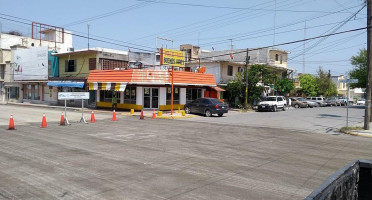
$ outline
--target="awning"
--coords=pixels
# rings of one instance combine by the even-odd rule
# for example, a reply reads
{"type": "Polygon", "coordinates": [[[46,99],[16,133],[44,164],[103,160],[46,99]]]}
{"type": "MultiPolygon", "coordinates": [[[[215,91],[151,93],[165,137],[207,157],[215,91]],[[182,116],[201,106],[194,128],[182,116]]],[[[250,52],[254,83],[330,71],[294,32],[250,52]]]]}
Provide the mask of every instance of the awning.
{"type": "Polygon", "coordinates": [[[222,92],[227,91],[217,86],[213,86],[215,87],[210,87],[213,89],[219,92],[222,92]]]}
{"type": "Polygon", "coordinates": [[[104,90],[121,91],[125,91],[125,90],[127,83],[114,83],[108,82],[102,83],[96,82],[93,82],[89,83],[89,90],[104,90]]]}
{"type": "Polygon", "coordinates": [[[49,86],[58,87],[70,87],[83,88],[84,86],[84,82],[70,81],[50,81],[46,84],[49,86]]]}

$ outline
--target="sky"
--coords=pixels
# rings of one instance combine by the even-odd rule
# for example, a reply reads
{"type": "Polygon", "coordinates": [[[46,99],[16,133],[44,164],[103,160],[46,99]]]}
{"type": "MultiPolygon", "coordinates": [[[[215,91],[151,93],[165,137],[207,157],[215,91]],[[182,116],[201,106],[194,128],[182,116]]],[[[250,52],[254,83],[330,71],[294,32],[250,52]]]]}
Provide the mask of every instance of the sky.
{"type": "Polygon", "coordinates": [[[178,49],[180,44],[190,44],[198,46],[204,50],[222,50],[266,47],[276,45],[272,48],[282,49],[289,52],[288,67],[299,73],[308,73],[315,74],[320,66],[323,70],[330,71],[332,75],[346,75],[353,67],[350,63],[350,58],[366,47],[366,29],[352,31],[352,30],[366,27],[366,9],[364,0],[231,0],[227,1],[213,0],[104,0],[74,1],[70,0],[58,1],[37,0],[33,1],[27,0],[0,0],[0,26],[2,32],[15,30],[27,36],[31,35],[31,21],[62,27],[78,35],[73,37],[73,44],[75,49],[88,48],[87,34],[89,26],[90,47],[99,47],[117,49],[126,51],[151,52],[160,47],[178,49]],[[304,42],[300,40],[338,33],[331,36],[308,40],[304,42]]]}

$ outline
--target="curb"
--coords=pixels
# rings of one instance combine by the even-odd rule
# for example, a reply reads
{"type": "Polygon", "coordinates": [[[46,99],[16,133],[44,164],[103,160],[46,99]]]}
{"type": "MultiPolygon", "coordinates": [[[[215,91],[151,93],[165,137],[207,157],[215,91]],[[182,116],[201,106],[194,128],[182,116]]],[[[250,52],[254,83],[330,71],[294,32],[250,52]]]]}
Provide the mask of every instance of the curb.
{"type": "Polygon", "coordinates": [[[359,136],[372,138],[372,134],[364,133],[358,133],[350,131],[343,131],[343,133],[355,136],[359,136]]]}

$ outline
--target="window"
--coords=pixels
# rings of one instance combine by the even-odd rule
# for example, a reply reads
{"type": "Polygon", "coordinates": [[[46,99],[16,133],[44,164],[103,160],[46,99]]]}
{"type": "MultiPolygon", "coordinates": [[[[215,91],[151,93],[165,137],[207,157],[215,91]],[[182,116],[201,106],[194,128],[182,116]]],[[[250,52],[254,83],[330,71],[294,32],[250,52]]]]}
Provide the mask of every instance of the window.
{"type": "Polygon", "coordinates": [[[228,66],[227,75],[229,76],[233,76],[233,66],[228,65],[230,66],[228,66]]]}
{"type": "Polygon", "coordinates": [[[238,72],[243,73],[244,72],[244,68],[240,67],[238,67],[238,72]]]}
{"type": "Polygon", "coordinates": [[[0,79],[4,79],[5,73],[5,65],[1,65],[0,63],[0,79]]]}
{"type": "MultiPolygon", "coordinates": [[[[180,88],[174,88],[173,99],[173,104],[178,104],[180,103],[179,99],[180,101],[180,88]]],[[[171,105],[171,88],[167,88],[166,103],[166,105],[171,105]]]]}
{"type": "Polygon", "coordinates": [[[117,99],[117,103],[120,103],[120,93],[115,91],[112,91],[100,90],[100,101],[103,102],[112,102],[112,99],[113,95],[116,95],[117,99]]]}
{"type": "Polygon", "coordinates": [[[96,68],[96,58],[89,58],[89,70],[95,70],[96,68]]]}
{"type": "Polygon", "coordinates": [[[277,54],[275,54],[275,61],[279,61],[279,55],[277,54]]]}
{"type": "Polygon", "coordinates": [[[284,63],[283,62],[283,57],[284,56],[280,55],[280,64],[284,63]]]}
{"type": "Polygon", "coordinates": [[[19,87],[10,87],[9,90],[9,98],[14,99],[18,99],[19,97],[19,87]]]}
{"type": "Polygon", "coordinates": [[[76,72],[76,60],[66,60],[65,63],[65,72],[76,72]]]}
{"type": "Polygon", "coordinates": [[[136,104],[136,87],[126,87],[125,91],[124,92],[124,103],[127,104],[136,104]]]}
{"type": "Polygon", "coordinates": [[[201,98],[202,90],[202,89],[191,88],[187,88],[186,91],[186,103],[188,103],[196,99],[201,98]]]}
{"type": "Polygon", "coordinates": [[[202,99],[201,103],[204,104],[210,104],[210,101],[207,99],[202,99]]]}

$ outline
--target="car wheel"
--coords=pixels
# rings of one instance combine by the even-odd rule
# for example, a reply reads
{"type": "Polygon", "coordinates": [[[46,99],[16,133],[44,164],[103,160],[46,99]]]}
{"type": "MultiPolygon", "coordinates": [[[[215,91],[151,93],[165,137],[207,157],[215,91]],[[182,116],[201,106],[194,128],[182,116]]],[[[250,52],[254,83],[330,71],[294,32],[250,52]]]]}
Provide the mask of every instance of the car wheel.
{"type": "Polygon", "coordinates": [[[206,110],[205,113],[206,118],[207,117],[211,117],[212,114],[211,114],[210,110],[206,110]]]}
{"type": "Polygon", "coordinates": [[[287,109],[284,109],[288,106],[283,106],[282,110],[285,111],[287,109]]]}
{"type": "Polygon", "coordinates": [[[275,112],[277,111],[277,107],[275,106],[274,105],[272,111],[275,112]]]}
{"type": "Polygon", "coordinates": [[[223,115],[223,113],[217,115],[220,117],[224,116],[223,115]]]}
{"type": "Polygon", "coordinates": [[[300,107],[299,106],[298,104],[294,104],[296,105],[294,106],[296,109],[300,107]]]}
{"type": "Polygon", "coordinates": [[[186,114],[190,114],[191,112],[190,108],[189,107],[185,107],[185,112],[186,114]]]}

